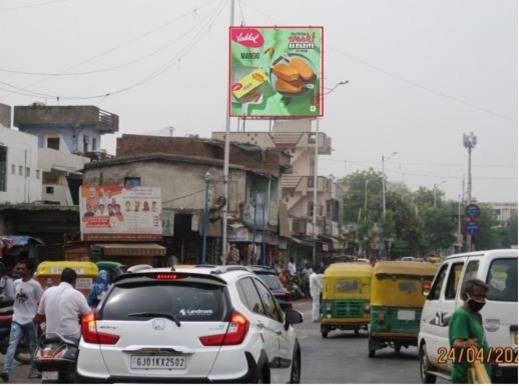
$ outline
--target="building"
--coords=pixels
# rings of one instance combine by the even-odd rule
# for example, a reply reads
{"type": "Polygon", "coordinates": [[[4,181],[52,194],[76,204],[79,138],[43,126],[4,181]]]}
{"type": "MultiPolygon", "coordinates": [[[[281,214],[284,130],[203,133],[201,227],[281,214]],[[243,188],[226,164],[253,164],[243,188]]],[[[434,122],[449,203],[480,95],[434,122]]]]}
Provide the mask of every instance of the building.
{"type": "Polygon", "coordinates": [[[38,152],[37,139],[35,136],[17,131],[0,125],[0,204],[9,204],[28,203],[41,200],[42,194],[42,180],[41,171],[38,164],[38,152]]]}
{"type": "Polygon", "coordinates": [[[500,226],[504,226],[513,216],[517,216],[517,202],[493,202],[486,204],[491,207],[496,217],[497,221],[500,226]]]}
{"type": "MultiPolygon", "coordinates": [[[[236,142],[253,144],[265,149],[276,149],[290,156],[290,167],[285,170],[281,177],[282,203],[286,205],[289,221],[288,237],[281,244],[286,248],[287,256],[294,259],[311,261],[313,245],[313,196],[315,148],[317,139],[318,155],[331,155],[331,140],[326,134],[321,132],[316,140],[316,133],[311,131],[311,120],[294,120],[292,121],[276,121],[271,132],[230,132],[231,141],[236,142]]],[[[344,190],[343,186],[329,177],[319,176],[317,180],[317,229],[319,254],[324,257],[334,252],[343,252],[344,242],[342,224],[342,217],[344,190]]],[[[212,137],[220,140],[224,140],[225,132],[213,132],[212,137]]]]}

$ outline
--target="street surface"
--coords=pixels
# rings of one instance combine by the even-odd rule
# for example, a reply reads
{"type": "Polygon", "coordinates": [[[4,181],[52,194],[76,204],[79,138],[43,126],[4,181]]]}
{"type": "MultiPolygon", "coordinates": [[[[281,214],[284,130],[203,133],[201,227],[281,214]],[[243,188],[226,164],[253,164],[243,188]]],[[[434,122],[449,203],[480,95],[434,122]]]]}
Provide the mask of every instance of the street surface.
{"type": "MultiPolygon", "coordinates": [[[[302,383],[420,383],[419,372],[419,365],[416,348],[402,349],[400,353],[395,353],[392,349],[388,348],[378,351],[375,358],[368,358],[367,345],[367,334],[364,330],[359,337],[355,337],[353,332],[331,332],[326,340],[321,337],[318,323],[311,323],[311,302],[306,300],[295,302],[295,308],[304,314],[304,322],[296,327],[302,352],[302,383]]],[[[19,365],[15,360],[15,366],[11,375],[10,383],[40,383],[40,379],[28,379],[29,365],[19,365]]],[[[0,354],[0,364],[3,365],[4,356],[0,354]]],[[[444,383],[440,378],[437,383],[444,383]]]]}

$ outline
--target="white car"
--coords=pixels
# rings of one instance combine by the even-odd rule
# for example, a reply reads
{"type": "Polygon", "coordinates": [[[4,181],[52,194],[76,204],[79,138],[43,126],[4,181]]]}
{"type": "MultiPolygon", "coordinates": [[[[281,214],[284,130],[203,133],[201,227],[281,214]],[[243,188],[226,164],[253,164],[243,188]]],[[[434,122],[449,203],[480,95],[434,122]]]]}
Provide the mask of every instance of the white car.
{"type": "Polygon", "coordinates": [[[293,310],[283,312],[268,288],[255,274],[240,266],[205,266],[175,270],[163,269],[152,269],[121,275],[96,310],[83,318],[77,370],[80,380],[85,383],[98,381],[131,383],[138,382],[154,383],[159,382],[228,382],[299,383],[301,371],[301,352],[292,324],[302,323],[302,314],[293,310]]]}
{"type": "MultiPolygon", "coordinates": [[[[479,279],[485,282],[489,287],[486,304],[481,311],[485,332],[489,347],[503,350],[503,362],[508,362],[511,357],[517,359],[517,323],[518,318],[517,295],[517,266],[518,250],[507,249],[467,253],[454,255],[446,258],[438,270],[424,304],[421,318],[418,345],[420,352],[420,374],[423,383],[434,383],[437,376],[449,378],[452,365],[449,360],[445,361],[439,356],[449,349],[449,321],[454,311],[464,303],[461,297],[461,288],[468,279],[479,279]],[[505,359],[504,353],[510,358],[505,359]]],[[[497,378],[505,378],[514,377],[517,381],[517,363],[502,363],[493,368],[492,375],[497,378]]]]}

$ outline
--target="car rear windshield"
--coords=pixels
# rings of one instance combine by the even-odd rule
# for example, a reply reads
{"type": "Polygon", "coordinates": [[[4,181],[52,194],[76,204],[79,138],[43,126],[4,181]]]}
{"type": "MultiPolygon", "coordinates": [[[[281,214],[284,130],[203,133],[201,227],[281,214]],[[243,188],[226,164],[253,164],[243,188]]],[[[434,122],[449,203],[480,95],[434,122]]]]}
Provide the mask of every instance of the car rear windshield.
{"type": "Polygon", "coordinates": [[[178,321],[223,321],[226,313],[226,295],[223,287],[197,283],[158,283],[154,282],[128,286],[115,286],[103,305],[101,318],[105,320],[145,320],[153,318],[153,316],[135,316],[135,314],[164,314],[173,315],[178,321]]]}
{"type": "Polygon", "coordinates": [[[487,294],[487,299],[498,301],[502,301],[517,302],[517,273],[518,275],[517,259],[503,258],[501,259],[496,259],[491,263],[486,282],[489,288],[487,294]]]}
{"type": "Polygon", "coordinates": [[[274,291],[283,289],[281,283],[279,279],[275,274],[262,273],[258,274],[258,275],[263,282],[268,286],[270,290],[274,291]]]}

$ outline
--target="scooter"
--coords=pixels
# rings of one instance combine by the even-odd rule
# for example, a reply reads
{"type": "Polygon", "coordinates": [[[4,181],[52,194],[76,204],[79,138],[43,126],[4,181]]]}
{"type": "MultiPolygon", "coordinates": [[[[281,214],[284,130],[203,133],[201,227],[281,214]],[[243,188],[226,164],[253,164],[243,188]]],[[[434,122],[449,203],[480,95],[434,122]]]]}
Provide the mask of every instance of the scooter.
{"type": "MultiPolygon", "coordinates": [[[[4,301],[0,295],[0,353],[4,355],[7,353],[12,322],[13,310],[13,301],[4,301]]],[[[14,357],[20,364],[29,364],[31,360],[31,356],[28,337],[24,335],[18,346],[17,350],[14,357]]]]}
{"type": "Polygon", "coordinates": [[[42,383],[75,383],[76,379],[76,364],[79,351],[78,346],[79,342],[74,340],[68,339],[56,333],[42,334],[39,340],[38,347],[36,354],[36,368],[42,372],[42,383]]]}

